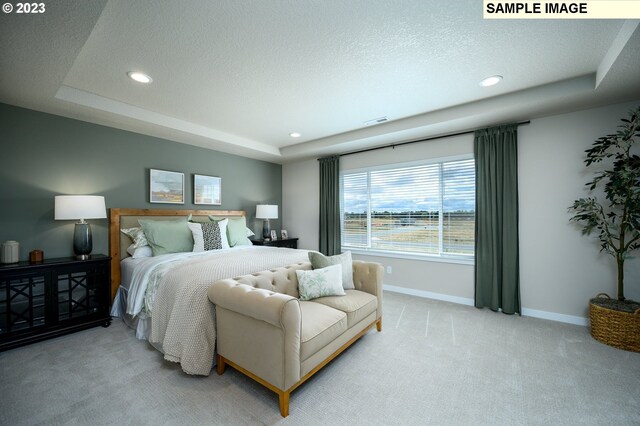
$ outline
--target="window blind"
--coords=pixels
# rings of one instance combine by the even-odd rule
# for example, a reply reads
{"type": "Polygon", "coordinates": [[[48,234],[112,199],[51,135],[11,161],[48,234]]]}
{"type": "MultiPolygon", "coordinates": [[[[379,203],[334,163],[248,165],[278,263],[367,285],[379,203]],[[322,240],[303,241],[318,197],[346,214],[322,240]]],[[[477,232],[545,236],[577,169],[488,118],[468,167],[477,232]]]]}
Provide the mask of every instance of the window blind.
{"type": "Polygon", "coordinates": [[[384,169],[342,174],[341,181],[342,244],[344,248],[390,252],[435,255],[473,255],[475,206],[475,180],[474,159],[394,167],[384,169]]]}

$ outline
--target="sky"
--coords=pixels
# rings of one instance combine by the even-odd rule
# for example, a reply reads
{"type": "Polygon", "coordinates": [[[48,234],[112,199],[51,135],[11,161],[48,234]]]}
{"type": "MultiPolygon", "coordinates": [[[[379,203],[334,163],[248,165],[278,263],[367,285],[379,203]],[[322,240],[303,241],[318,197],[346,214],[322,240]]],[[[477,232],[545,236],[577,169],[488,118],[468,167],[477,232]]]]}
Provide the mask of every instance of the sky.
{"type": "MultiPolygon", "coordinates": [[[[371,204],[373,212],[387,211],[396,213],[410,211],[439,211],[441,185],[443,193],[443,212],[462,211],[475,211],[475,185],[474,160],[465,160],[454,162],[442,163],[442,176],[445,184],[440,185],[440,164],[433,164],[375,171],[370,171],[371,191],[371,204]]],[[[362,213],[367,211],[367,172],[343,175],[344,213],[362,213]]]]}

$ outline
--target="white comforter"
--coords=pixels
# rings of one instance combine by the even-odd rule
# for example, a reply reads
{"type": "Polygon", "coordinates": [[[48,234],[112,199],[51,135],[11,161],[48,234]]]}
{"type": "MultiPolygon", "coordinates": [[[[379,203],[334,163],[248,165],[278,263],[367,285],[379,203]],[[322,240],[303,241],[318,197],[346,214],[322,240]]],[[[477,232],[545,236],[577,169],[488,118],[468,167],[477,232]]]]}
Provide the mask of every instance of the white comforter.
{"type": "Polygon", "coordinates": [[[207,299],[207,289],[217,280],[308,261],[308,251],[258,246],[247,246],[224,250],[195,253],[184,253],[165,255],[147,259],[135,268],[129,291],[127,313],[134,315],[151,315],[151,329],[150,342],[161,347],[166,360],[178,362],[187,374],[208,375],[213,365],[215,342],[215,312],[213,304],[207,299]]]}

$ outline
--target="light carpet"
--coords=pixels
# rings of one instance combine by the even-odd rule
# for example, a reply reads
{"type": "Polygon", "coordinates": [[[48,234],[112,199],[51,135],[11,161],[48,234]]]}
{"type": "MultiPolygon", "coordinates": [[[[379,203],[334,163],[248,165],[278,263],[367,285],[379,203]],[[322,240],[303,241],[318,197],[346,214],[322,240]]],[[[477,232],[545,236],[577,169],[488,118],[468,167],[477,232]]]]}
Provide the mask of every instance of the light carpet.
{"type": "Polygon", "coordinates": [[[471,307],[385,292],[383,332],[371,331],[292,394],[289,418],[280,418],[277,395],[228,367],[223,376],[195,377],[184,374],[178,366],[162,360],[162,355],[136,337],[119,319],[106,329],[99,327],[0,353],[0,425],[68,424],[72,425],[157,424],[196,425],[581,425],[640,425],[640,354],[611,348],[592,339],[587,328],[526,317],[511,316],[471,307]]]}

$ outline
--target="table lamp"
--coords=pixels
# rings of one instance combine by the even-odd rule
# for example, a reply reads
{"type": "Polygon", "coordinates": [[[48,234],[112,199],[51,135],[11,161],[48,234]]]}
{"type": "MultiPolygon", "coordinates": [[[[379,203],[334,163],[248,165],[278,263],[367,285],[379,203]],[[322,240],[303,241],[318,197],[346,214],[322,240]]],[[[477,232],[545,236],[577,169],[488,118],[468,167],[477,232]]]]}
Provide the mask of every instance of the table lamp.
{"type": "Polygon", "coordinates": [[[92,250],[92,237],[90,225],[84,219],[102,219],[106,218],[106,210],[104,196],[70,195],[62,195],[60,196],[55,196],[55,220],[80,220],[75,225],[73,241],[73,246],[76,259],[85,260],[89,258],[92,250]]]}
{"type": "Polygon", "coordinates": [[[278,205],[256,205],[256,219],[264,219],[263,228],[263,239],[270,239],[270,224],[269,220],[278,218],[278,205]]]}

